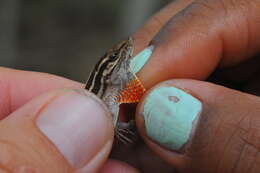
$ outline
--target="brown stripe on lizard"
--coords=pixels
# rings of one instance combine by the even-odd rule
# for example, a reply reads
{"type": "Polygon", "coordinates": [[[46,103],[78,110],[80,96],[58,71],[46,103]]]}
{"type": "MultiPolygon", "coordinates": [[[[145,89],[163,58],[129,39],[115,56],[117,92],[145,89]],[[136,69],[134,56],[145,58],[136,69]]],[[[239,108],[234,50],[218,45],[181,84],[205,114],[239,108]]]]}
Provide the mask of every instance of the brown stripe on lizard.
{"type": "Polygon", "coordinates": [[[112,114],[113,122],[115,127],[116,135],[118,139],[125,143],[132,141],[121,132],[132,133],[129,129],[130,124],[123,122],[118,122],[119,112],[119,105],[123,103],[133,103],[138,102],[144,93],[145,89],[141,82],[137,77],[131,70],[130,65],[131,58],[133,53],[134,46],[133,45],[133,41],[131,37],[127,38],[129,39],[123,41],[116,45],[112,48],[108,50],[105,54],[98,62],[91,73],[89,78],[86,84],[86,89],[95,94],[105,102],[112,114]]]}

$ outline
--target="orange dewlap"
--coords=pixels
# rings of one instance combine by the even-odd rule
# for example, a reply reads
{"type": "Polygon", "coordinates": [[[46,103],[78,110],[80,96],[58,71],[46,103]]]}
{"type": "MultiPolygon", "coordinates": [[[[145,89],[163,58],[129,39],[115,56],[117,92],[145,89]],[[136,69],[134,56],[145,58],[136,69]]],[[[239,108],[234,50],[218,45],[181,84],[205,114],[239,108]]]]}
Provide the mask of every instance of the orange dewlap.
{"type": "Polygon", "coordinates": [[[146,90],[145,89],[140,80],[136,77],[136,78],[130,81],[127,85],[125,89],[120,92],[118,98],[117,97],[118,101],[119,104],[124,103],[134,103],[139,102],[142,96],[146,90]]]}

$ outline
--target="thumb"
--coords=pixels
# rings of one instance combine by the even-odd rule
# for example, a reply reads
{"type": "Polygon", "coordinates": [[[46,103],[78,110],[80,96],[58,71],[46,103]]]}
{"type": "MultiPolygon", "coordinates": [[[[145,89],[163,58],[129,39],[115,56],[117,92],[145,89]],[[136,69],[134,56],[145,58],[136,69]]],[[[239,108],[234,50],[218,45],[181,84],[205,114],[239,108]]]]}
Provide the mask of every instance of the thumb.
{"type": "Polygon", "coordinates": [[[260,168],[259,164],[260,158],[258,154],[260,147],[260,98],[255,96],[243,93],[220,86],[201,81],[189,80],[172,80],[160,84],[151,89],[146,95],[138,108],[137,117],[137,124],[141,133],[149,147],[164,159],[183,172],[187,173],[192,172],[206,173],[211,172],[234,172],[239,173],[252,172],[259,172],[260,168]]]}
{"type": "Polygon", "coordinates": [[[53,172],[57,173],[70,172],[96,172],[106,160],[111,149],[113,138],[113,127],[111,118],[109,113],[105,106],[93,95],[82,90],[66,90],[65,89],[51,92],[34,99],[16,111],[0,122],[0,170],[4,172],[53,172]]]}

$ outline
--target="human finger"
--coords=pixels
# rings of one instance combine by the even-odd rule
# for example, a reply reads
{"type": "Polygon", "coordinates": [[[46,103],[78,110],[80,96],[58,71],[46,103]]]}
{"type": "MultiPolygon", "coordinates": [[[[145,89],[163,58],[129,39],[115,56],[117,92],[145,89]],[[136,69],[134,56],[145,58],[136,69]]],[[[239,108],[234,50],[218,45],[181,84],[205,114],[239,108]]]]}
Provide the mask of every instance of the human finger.
{"type": "Polygon", "coordinates": [[[82,88],[83,86],[81,83],[77,82],[57,76],[45,73],[33,72],[17,70],[6,68],[0,67],[0,119],[2,119],[21,106],[27,102],[34,97],[39,95],[50,90],[60,88],[82,88]]]}
{"type": "Polygon", "coordinates": [[[136,116],[138,128],[147,145],[162,158],[174,166],[182,172],[198,172],[202,173],[215,172],[233,172],[240,173],[249,172],[251,173],[260,171],[259,163],[260,159],[257,154],[260,147],[259,142],[260,131],[259,124],[260,98],[258,97],[202,81],[177,79],[164,82],[155,86],[144,96],[143,100],[138,107],[136,116]]]}
{"type": "Polygon", "coordinates": [[[139,171],[138,170],[123,162],[115,160],[108,160],[101,169],[99,173],[139,173],[139,171]]]}
{"type": "Polygon", "coordinates": [[[152,40],[150,44],[153,45],[153,48],[149,47],[139,56],[134,57],[136,63],[144,65],[137,74],[145,86],[149,88],[158,82],[173,78],[187,78],[203,80],[207,78],[219,65],[226,66],[234,65],[249,58],[257,53],[260,48],[260,33],[259,31],[260,25],[259,21],[260,17],[259,8],[260,10],[260,3],[256,0],[251,1],[243,0],[239,0],[235,3],[231,0],[224,1],[210,0],[196,0],[172,17],[169,21],[152,40]]]}
{"type": "Polygon", "coordinates": [[[100,100],[93,95],[83,90],[72,90],[65,89],[49,92],[33,99],[23,106],[1,121],[0,126],[0,150],[1,170],[9,172],[77,172],[81,173],[88,172],[97,172],[103,165],[107,158],[112,146],[113,138],[113,126],[110,113],[100,100]]]}
{"type": "Polygon", "coordinates": [[[134,54],[135,54],[139,52],[146,47],[152,39],[160,30],[169,20],[172,17],[182,10],[194,1],[195,0],[175,0],[160,10],[154,15],[141,27],[133,34],[133,36],[135,43],[135,47],[134,54]]]}

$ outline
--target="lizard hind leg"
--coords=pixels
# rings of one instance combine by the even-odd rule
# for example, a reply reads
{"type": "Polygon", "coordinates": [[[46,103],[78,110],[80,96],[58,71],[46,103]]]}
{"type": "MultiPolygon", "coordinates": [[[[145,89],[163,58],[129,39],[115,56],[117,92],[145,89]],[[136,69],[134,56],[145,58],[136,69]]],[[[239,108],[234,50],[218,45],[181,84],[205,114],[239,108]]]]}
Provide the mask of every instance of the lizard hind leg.
{"type": "Polygon", "coordinates": [[[136,133],[133,131],[135,126],[135,122],[133,120],[127,123],[123,122],[119,122],[117,123],[117,127],[115,129],[116,131],[115,132],[116,136],[120,143],[121,142],[125,144],[134,143],[136,137],[136,133]]]}

